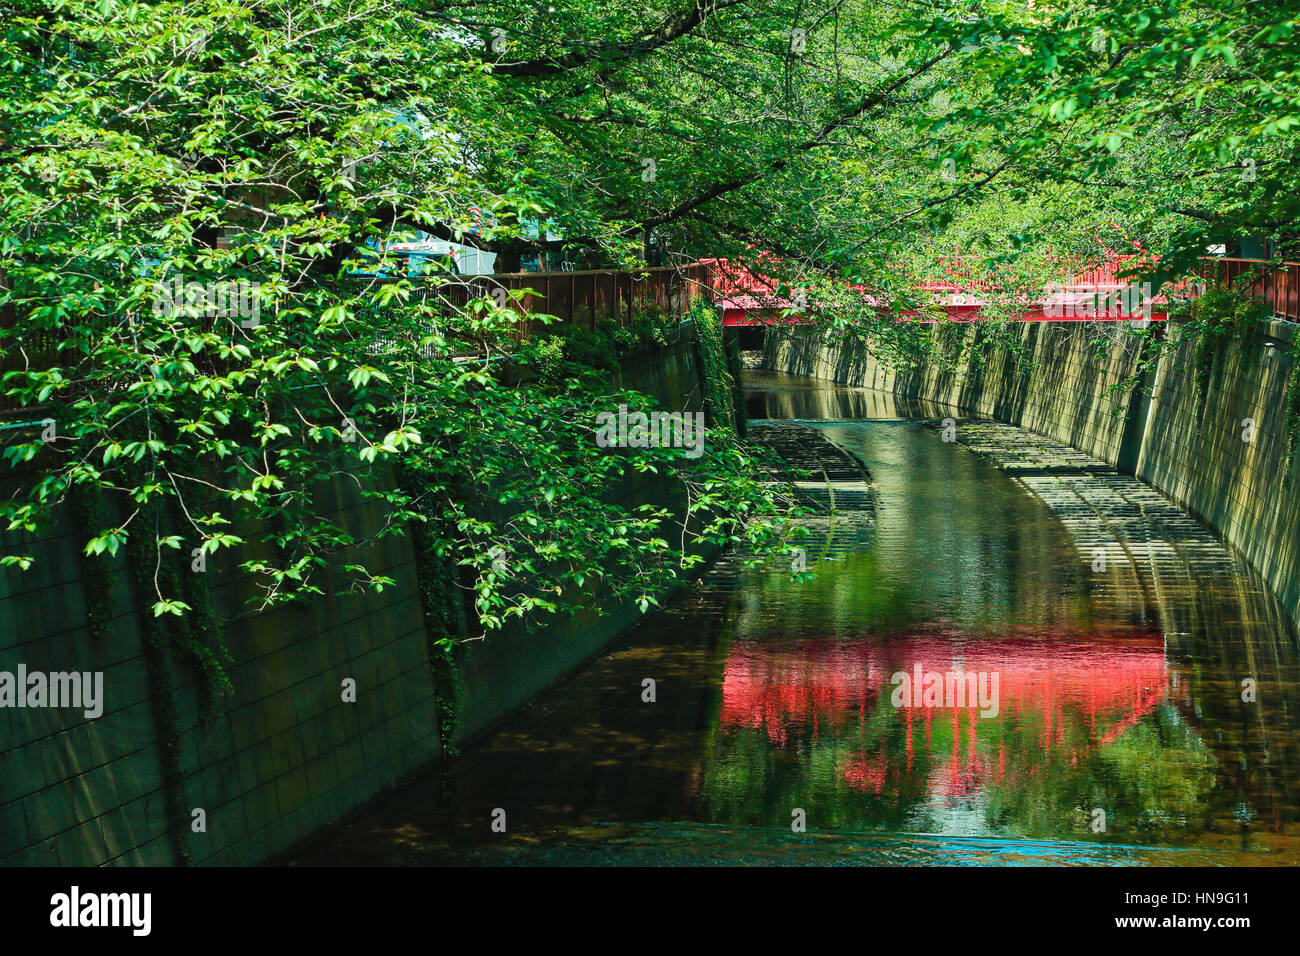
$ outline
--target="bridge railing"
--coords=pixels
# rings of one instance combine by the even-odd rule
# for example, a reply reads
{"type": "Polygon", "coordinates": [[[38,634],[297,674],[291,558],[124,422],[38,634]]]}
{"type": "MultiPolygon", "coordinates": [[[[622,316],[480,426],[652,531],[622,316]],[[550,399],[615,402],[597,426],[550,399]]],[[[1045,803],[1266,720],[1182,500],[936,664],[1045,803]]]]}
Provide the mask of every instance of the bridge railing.
{"type": "MultiPolygon", "coordinates": [[[[1289,262],[1273,265],[1266,260],[1213,257],[1202,258],[1192,277],[1166,284],[1148,301],[1163,307],[1173,294],[1196,294],[1199,283],[1236,285],[1245,281],[1253,293],[1265,300],[1277,317],[1300,322],[1300,263],[1289,262]]],[[[938,273],[918,284],[920,290],[950,297],[949,308],[972,310],[980,307],[980,293],[996,289],[996,285],[973,269],[974,259],[960,256],[947,256],[938,260],[938,273]]],[[[1110,254],[1102,263],[1075,271],[1068,280],[1055,287],[1055,296],[1068,298],[1073,294],[1094,294],[1133,287],[1136,278],[1126,273],[1137,268],[1140,258],[1152,263],[1152,257],[1133,254],[1110,254]]],[[[734,312],[767,311],[788,307],[789,302],[774,295],[775,284],[765,277],[751,274],[742,266],[731,265],[716,285],[734,312]]],[[[749,324],[748,318],[736,318],[734,324],[749,324]]]]}
{"type": "MultiPolygon", "coordinates": [[[[1286,262],[1271,266],[1267,260],[1207,256],[1200,260],[1195,275],[1208,284],[1236,285],[1243,281],[1248,282],[1250,291],[1266,301],[1277,317],[1300,322],[1300,263],[1286,262]]],[[[1126,286],[1133,281],[1132,277],[1120,275],[1133,267],[1138,256],[1127,254],[1111,256],[1097,266],[1079,271],[1067,285],[1095,289],[1126,286]]],[[[1163,286],[1162,293],[1175,293],[1189,291],[1194,281],[1185,279],[1163,286]]],[[[973,284],[969,288],[988,289],[988,284],[973,284]]]]}

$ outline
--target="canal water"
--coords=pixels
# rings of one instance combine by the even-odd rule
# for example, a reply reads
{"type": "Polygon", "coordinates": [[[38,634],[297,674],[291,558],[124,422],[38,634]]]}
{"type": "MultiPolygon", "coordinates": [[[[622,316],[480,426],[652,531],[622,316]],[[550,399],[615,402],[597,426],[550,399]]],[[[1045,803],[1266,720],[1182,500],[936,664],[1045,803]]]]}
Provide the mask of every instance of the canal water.
{"type": "Polygon", "coordinates": [[[289,854],[288,863],[651,864],[1013,864],[1296,865],[1299,861],[1300,678],[1295,635],[1256,576],[1224,548],[1214,561],[1188,560],[1175,586],[1124,569],[1099,572],[1066,523],[1027,486],[923,422],[956,414],[940,408],[898,407],[889,395],[755,372],[748,381],[750,419],[811,427],[865,464],[873,481],[868,501],[813,531],[806,544],[812,580],[792,580],[788,567],[750,570],[726,560],[600,658],[473,746],[446,768],[418,780],[289,854]],[[959,675],[937,690],[929,675],[959,675]],[[958,679],[977,704],[954,697],[958,679]]]}

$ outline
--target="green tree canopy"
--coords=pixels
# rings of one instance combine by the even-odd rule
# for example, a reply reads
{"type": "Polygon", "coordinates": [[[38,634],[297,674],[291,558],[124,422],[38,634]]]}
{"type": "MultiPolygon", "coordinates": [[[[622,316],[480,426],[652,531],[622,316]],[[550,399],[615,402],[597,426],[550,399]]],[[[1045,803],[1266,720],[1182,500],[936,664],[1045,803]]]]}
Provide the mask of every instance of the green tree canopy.
{"type": "MultiPolygon", "coordinates": [[[[528,254],[589,265],[633,265],[772,251],[832,300],[846,279],[905,302],[919,277],[952,252],[977,255],[1009,282],[1038,283],[1109,243],[1139,241],[1177,274],[1214,243],[1252,237],[1295,248],[1296,4],[1175,0],[1131,10],[1084,2],[855,4],[836,0],[669,0],[633,5],[577,0],[347,0],[128,2],[120,0],[0,0],[5,26],[0,62],[0,344],[4,395],[15,421],[3,450],[19,476],[1,511],[11,530],[35,530],[73,489],[103,489],[123,518],[87,531],[89,552],[113,551],[132,535],[156,548],[234,549],[269,601],[316,587],[314,573],[349,539],[313,505],[318,483],[363,475],[391,509],[393,531],[410,519],[435,522],[440,546],[477,571],[484,619],[548,608],[598,574],[644,597],[689,565],[690,538],[771,537],[780,506],[753,476],[746,453],[719,430],[699,461],[662,449],[607,456],[591,443],[592,409],[623,401],[598,374],[558,382],[500,370],[518,324],[509,304],[475,297],[466,305],[423,296],[384,249],[416,229],[490,249],[506,269],[528,254]],[[633,472],[668,469],[697,510],[687,537],[668,535],[666,514],[611,510],[603,494],[633,472]],[[274,552],[239,539],[240,515],[269,523],[274,552]],[[513,587],[490,570],[494,548],[536,578],[513,587]],[[391,466],[419,483],[383,494],[378,472],[391,466]],[[187,288],[225,297],[215,310],[187,288]]],[[[835,317],[896,358],[928,347],[930,333],[839,296],[835,317]]],[[[184,602],[157,584],[157,610],[184,611],[184,602]]],[[[354,565],[360,586],[385,584],[354,565]]]]}

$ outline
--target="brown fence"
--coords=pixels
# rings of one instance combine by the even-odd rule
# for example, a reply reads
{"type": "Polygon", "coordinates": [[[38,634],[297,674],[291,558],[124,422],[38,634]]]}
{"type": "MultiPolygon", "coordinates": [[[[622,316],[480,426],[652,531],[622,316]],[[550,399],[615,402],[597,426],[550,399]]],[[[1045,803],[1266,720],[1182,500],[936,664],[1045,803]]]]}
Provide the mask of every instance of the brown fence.
{"type": "Polygon", "coordinates": [[[1248,284],[1249,290],[1266,301],[1276,317],[1287,319],[1294,322],[1300,321],[1300,263],[1288,262],[1273,267],[1263,260],[1216,258],[1202,259],[1198,272],[1209,283],[1235,285],[1244,279],[1248,284]]]}
{"type": "MultiPolygon", "coordinates": [[[[611,319],[626,328],[638,311],[654,306],[670,315],[683,316],[693,302],[708,291],[710,276],[707,266],[695,263],[680,267],[664,267],[635,271],[596,270],[536,273],[513,273],[465,277],[454,282],[439,280],[417,287],[416,297],[436,300],[450,311],[462,308],[474,298],[492,297],[526,316],[551,314],[562,323],[592,328],[601,320],[611,319]]],[[[544,327],[544,322],[524,318],[514,336],[518,341],[544,327]]]]}
{"type": "MultiPolygon", "coordinates": [[[[526,317],[540,314],[555,315],[561,323],[594,327],[598,321],[612,319],[627,327],[639,310],[654,306],[670,315],[683,316],[693,302],[706,293],[710,279],[709,267],[699,262],[684,266],[652,268],[636,271],[596,270],[568,272],[502,274],[464,277],[451,282],[443,278],[421,282],[417,279],[416,298],[437,300],[448,312],[464,307],[471,299],[495,296],[525,316],[512,336],[518,343],[544,326],[543,322],[526,317]],[[522,290],[528,290],[520,297],[513,294],[522,290]]],[[[0,356],[0,373],[23,368],[28,361],[40,368],[55,360],[58,330],[35,330],[25,334],[20,344],[10,340],[6,355],[0,356]]],[[[0,306],[0,320],[10,329],[16,320],[12,306],[0,306]]],[[[17,409],[16,404],[9,398],[0,398],[0,415],[17,409]]],[[[371,281],[390,282],[398,280],[380,279],[371,281]]],[[[0,290],[5,278],[0,274],[0,290]]]]}

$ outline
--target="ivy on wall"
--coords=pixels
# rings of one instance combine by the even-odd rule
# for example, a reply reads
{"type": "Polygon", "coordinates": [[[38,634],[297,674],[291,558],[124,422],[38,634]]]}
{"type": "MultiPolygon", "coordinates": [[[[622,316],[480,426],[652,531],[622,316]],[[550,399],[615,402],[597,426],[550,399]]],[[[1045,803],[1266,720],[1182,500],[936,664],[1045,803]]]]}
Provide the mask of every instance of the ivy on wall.
{"type": "Polygon", "coordinates": [[[1182,324],[1182,336],[1191,341],[1194,391],[1193,415],[1198,427],[1210,393],[1222,377],[1228,361],[1235,356],[1242,369],[1252,367],[1258,362],[1258,337],[1261,324],[1271,317],[1270,309],[1264,301],[1250,294],[1243,283],[1240,287],[1215,287],[1188,302],[1171,317],[1182,324]]]}
{"type": "Polygon", "coordinates": [[[1289,354],[1291,364],[1286,386],[1284,409],[1284,430],[1286,438],[1286,449],[1283,462],[1284,482],[1289,484],[1297,445],[1300,440],[1300,335],[1292,341],[1289,354]]]}
{"type": "Polygon", "coordinates": [[[737,394],[740,387],[738,375],[733,374],[733,367],[738,366],[738,355],[734,363],[730,360],[725,342],[721,315],[704,297],[693,302],[687,316],[694,321],[703,382],[705,411],[709,424],[735,434],[744,432],[737,413],[737,394]]]}
{"type": "Polygon", "coordinates": [[[178,679],[173,668],[173,654],[188,663],[199,674],[200,722],[205,725],[220,715],[219,698],[233,689],[226,671],[209,645],[213,641],[223,650],[220,625],[213,610],[206,575],[188,568],[179,569],[179,543],[170,548],[158,548],[156,539],[162,526],[162,511],[157,497],[140,502],[131,532],[125,536],[124,547],[143,636],[143,652],[162,763],[168,832],[178,864],[191,865],[192,855],[188,841],[188,810],[185,799],[186,776],[180,754],[180,713],[176,690],[178,679]],[[184,595],[190,614],[166,613],[158,603],[159,590],[184,595]]]}
{"type": "MultiPolygon", "coordinates": [[[[447,557],[438,553],[434,536],[425,522],[411,522],[411,532],[415,555],[418,591],[422,608],[441,748],[445,757],[456,756],[455,736],[459,725],[462,690],[459,668],[463,645],[459,639],[461,627],[454,567],[447,557]]],[[[400,476],[404,488],[418,498],[417,480],[410,469],[403,469],[400,476]]]]}
{"type": "Polygon", "coordinates": [[[731,377],[734,420],[738,437],[743,438],[747,435],[747,418],[743,382],[743,369],[739,335],[726,336],[724,329],[724,339],[728,371],[731,377]]]}
{"type": "MultiPolygon", "coordinates": [[[[127,536],[125,546],[143,633],[143,652],[150,689],[150,696],[162,763],[168,832],[177,862],[184,866],[192,863],[185,823],[185,774],[180,760],[179,712],[168,648],[170,642],[166,626],[160,615],[147,613],[154,600],[154,575],[157,569],[153,560],[158,554],[146,536],[138,533],[127,536]]],[[[141,513],[138,527],[151,529],[156,527],[153,514],[141,513]]],[[[141,510],[151,507],[146,503],[141,510]]]]}

